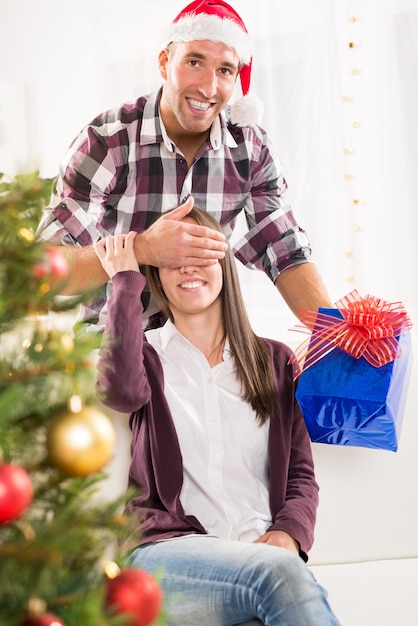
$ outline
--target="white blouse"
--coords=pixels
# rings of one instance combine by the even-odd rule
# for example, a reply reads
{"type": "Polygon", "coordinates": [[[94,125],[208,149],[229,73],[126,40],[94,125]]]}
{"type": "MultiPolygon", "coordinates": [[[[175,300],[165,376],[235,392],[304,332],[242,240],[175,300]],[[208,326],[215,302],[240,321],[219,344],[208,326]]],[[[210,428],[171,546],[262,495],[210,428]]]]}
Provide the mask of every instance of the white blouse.
{"type": "Polygon", "coordinates": [[[233,362],[226,343],[223,356],[224,361],[212,368],[203,354],[178,332],[172,322],[168,321],[163,327],[146,332],[147,339],[160,356],[164,373],[165,394],[174,420],[183,459],[184,480],[180,499],[186,514],[195,516],[209,533],[218,537],[251,542],[261,536],[272,523],[269,504],[268,481],[268,439],[269,421],[260,427],[256,423],[254,410],[240,397],[240,384],[235,374],[233,362]]]}

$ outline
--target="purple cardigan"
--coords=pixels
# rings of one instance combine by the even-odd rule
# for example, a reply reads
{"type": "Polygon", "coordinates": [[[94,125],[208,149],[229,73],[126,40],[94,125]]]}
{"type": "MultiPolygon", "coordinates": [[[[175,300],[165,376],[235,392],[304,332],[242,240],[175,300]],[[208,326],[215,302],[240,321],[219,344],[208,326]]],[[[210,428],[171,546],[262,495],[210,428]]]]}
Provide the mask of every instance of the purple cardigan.
{"type": "MultiPolygon", "coordinates": [[[[132,431],[131,458],[128,486],[136,488],[137,492],[128,504],[128,511],[138,519],[137,528],[126,541],[125,549],[132,549],[141,544],[187,534],[206,532],[196,517],[185,515],[179,498],[183,479],[182,457],[172,417],[164,395],[164,376],[159,356],[146,340],[141,323],[142,306],[140,296],[146,282],[142,274],[126,270],[115,275],[113,279],[113,294],[109,300],[105,336],[99,358],[98,394],[106,405],[120,412],[130,413],[130,427],[132,431]]],[[[269,443],[270,506],[273,522],[269,530],[278,529],[286,531],[299,543],[301,556],[306,561],[308,552],[312,545],[318,499],[318,486],[315,479],[310,440],[300,411],[296,402],[292,368],[287,362],[292,351],[279,341],[264,339],[270,348],[277,394],[280,399],[278,412],[270,420],[269,443]]]]}

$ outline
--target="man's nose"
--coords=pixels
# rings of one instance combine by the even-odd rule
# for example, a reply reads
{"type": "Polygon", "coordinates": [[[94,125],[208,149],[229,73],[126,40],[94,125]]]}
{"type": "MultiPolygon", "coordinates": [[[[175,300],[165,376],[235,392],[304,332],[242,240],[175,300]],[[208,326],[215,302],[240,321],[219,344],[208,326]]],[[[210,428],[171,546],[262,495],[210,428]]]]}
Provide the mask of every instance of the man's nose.
{"type": "Polygon", "coordinates": [[[217,92],[217,76],[215,71],[207,71],[202,78],[199,87],[200,91],[205,98],[209,99],[215,96],[217,92]]]}

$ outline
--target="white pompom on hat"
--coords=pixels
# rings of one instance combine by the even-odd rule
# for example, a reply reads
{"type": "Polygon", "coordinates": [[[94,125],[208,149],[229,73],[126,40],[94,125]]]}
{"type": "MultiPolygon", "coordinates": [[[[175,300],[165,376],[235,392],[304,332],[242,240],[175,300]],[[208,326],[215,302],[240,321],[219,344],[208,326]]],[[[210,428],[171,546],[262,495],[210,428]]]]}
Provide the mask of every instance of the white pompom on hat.
{"type": "Polygon", "coordinates": [[[251,41],[244,23],[236,11],[228,4],[220,0],[216,1],[208,0],[196,0],[188,5],[179,13],[170,26],[167,35],[167,43],[178,42],[188,42],[200,40],[208,40],[222,43],[234,49],[239,57],[240,67],[239,74],[243,96],[235,101],[230,108],[229,116],[232,123],[240,126],[244,126],[259,123],[263,112],[262,104],[258,97],[249,93],[251,77],[252,57],[252,50],[251,41]]]}

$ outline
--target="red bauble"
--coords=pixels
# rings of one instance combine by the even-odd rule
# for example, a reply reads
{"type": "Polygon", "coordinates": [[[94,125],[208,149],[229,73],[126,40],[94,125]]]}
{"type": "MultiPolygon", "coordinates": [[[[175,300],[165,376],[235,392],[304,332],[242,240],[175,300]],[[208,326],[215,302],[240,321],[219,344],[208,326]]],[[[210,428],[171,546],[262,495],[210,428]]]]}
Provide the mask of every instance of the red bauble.
{"type": "Polygon", "coordinates": [[[132,615],[132,619],[128,622],[126,626],[150,626],[158,616],[162,606],[163,594],[157,582],[153,576],[145,571],[132,568],[126,568],[121,570],[120,574],[115,578],[106,580],[106,591],[105,602],[107,607],[112,610],[118,615],[124,614],[128,614],[132,615]]]}
{"type": "Polygon", "coordinates": [[[30,504],[33,496],[33,489],[30,477],[24,469],[19,466],[7,463],[4,463],[0,465],[0,524],[12,521],[21,515],[30,504]]]}
{"type": "Polygon", "coordinates": [[[69,268],[67,260],[64,254],[59,250],[49,246],[45,251],[45,255],[43,261],[37,264],[33,267],[33,271],[35,278],[40,279],[49,276],[59,278],[66,278],[69,273],[69,268]]]}
{"type": "Polygon", "coordinates": [[[27,617],[21,622],[19,626],[65,626],[65,624],[56,616],[50,613],[45,613],[39,616],[27,617]]]}

